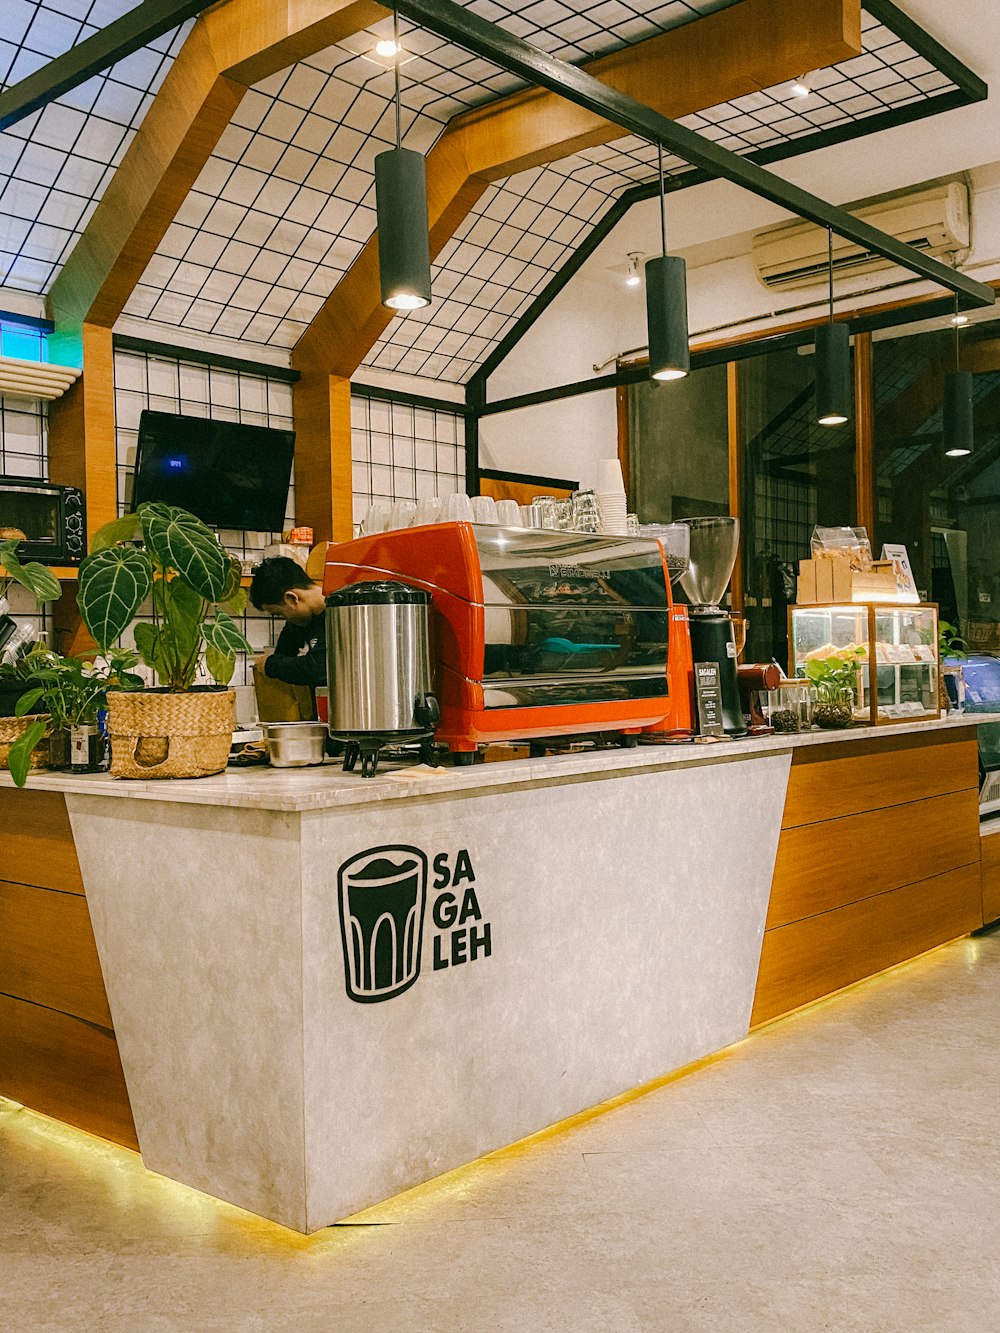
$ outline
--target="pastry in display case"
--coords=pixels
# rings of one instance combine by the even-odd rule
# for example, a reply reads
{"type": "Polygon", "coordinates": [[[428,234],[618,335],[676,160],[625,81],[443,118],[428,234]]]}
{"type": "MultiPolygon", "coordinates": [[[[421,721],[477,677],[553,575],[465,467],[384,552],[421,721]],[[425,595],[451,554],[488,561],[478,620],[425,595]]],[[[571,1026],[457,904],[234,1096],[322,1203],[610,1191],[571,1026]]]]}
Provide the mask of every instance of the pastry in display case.
{"type": "Polygon", "coordinates": [[[789,606],[790,676],[810,679],[818,694],[813,719],[820,726],[841,726],[850,724],[881,725],[939,718],[938,610],[936,604],[855,604],[789,606]]]}

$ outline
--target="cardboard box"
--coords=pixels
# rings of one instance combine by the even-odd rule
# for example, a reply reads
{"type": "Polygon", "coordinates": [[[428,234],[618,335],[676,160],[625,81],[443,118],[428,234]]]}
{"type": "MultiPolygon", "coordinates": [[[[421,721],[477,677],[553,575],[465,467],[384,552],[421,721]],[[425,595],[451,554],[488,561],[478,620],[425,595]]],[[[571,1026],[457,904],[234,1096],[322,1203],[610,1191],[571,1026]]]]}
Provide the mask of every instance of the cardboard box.
{"type": "Polygon", "coordinates": [[[858,573],[853,574],[852,585],[852,601],[876,601],[895,598],[897,590],[895,573],[890,574],[870,572],[858,573]]]}
{"type": "Polygon", "coordinates": [[[816,601],[820,603],[832,602],[834,598],[833,560],[828,558],[822,558],[815,561],[816,573],[816,601]]]}
{"type": "Polygon", "coordinates": [[[833,588],[831,600],[839,603],[850,602],[852,597],[852,574],[850,557],[846,555],[838,555],[829,560],[832,567],[833,588]]]}
{"type": "Polygon", "coordinates": [[[801,605],[813,604],[818,600],[816,594],[817,590],[816,579],[816,561],[809,559],[799,561],[799,572],[797,584],[797,603],[801,605]]]}

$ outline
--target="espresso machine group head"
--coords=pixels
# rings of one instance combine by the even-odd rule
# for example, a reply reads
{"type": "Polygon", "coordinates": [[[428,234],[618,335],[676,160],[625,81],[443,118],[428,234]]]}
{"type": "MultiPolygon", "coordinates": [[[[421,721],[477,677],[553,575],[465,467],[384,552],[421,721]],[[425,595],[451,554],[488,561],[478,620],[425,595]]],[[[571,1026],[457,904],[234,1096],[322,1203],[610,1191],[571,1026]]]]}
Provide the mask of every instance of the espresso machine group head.
{"type": "Polygon", "coordinates": [[[720,606],[727,590],[738,552],[739,526],[737,518],[725,516],[680,519],[690,530],[689,565],[679,582],[690,604],[689,617],[693,663],[717,663],[721,690],[723,726],[729,736],[743,736],[746,731],[737,674],[737,649],[731,616],[720,606]]]}

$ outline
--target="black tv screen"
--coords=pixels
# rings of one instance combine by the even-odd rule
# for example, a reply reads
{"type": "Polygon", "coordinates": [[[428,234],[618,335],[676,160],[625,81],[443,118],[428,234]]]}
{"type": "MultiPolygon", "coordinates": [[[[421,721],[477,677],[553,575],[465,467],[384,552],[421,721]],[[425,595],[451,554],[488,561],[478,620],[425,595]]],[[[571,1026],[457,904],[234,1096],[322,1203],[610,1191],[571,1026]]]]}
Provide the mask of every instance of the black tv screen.
{"type": "Polygon", "coordinates": [[[284,525],[295,438],[292,431],[144,410],[140,418],[132,508],[144,502],[160,502],[186,509],[213,527],[279,533],[284,525]]]}

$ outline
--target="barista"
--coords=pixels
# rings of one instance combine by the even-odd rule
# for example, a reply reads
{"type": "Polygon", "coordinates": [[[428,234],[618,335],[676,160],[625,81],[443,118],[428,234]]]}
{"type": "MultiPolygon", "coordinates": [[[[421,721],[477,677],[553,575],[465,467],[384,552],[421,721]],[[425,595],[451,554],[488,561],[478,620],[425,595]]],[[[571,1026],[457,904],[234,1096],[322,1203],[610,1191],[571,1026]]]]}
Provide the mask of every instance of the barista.
{"type": "Polygon", "coordinates": [[[324,595],[298,562],[288,557],[272,557],[264,560],[256,569],[251,582],[250,600],[256,609],[286,622],[273,649],[258,657],[254,664],[256,672],[294,686],[307,686],[314,689],[327,683],[324,595]]]}

